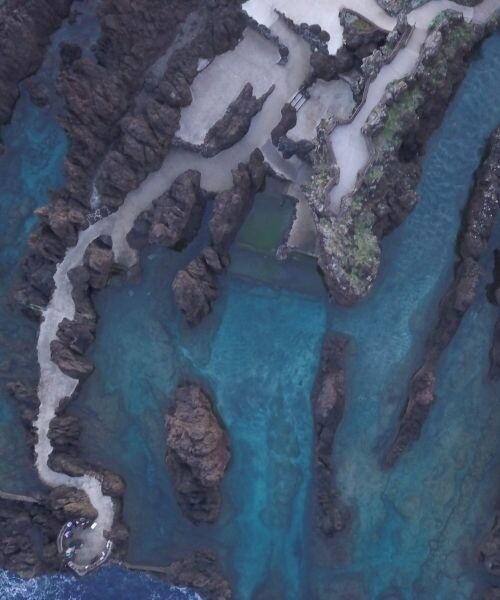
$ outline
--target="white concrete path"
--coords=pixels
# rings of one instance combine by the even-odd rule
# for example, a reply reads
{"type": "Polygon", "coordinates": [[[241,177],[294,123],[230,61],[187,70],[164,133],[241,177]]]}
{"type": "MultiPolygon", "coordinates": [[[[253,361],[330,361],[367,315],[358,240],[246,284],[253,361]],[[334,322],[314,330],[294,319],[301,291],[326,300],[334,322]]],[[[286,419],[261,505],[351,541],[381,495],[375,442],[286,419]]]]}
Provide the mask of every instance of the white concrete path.
{"type": "Polygon", "coordinates": [[[330,207],[336,215],[340,211],[342,199],[354,190],[358,176],[367,165],[369,158],[369,153],[366,139],[362,132],[362,128],[371,112],[382,100],[388,84],[411,73],[416,66],[421,48],[427,36],[428,27],[434,18],[443,10],[450,9],[463,13],[466,20],[480,22],[485,22],[500,5],[499,0],[486,0],[476,8],[467,8],[448,0],[434,0],[408,14],[408,23],[415,27],[406,47],[400,50],[391,63],[383,67],[375,80],[371,83],[365,103],[360,111],[352,122],[344,125],[338,125],[331,134],[331,142],[339,168],[339,183],[330,191],[330,207]]]}

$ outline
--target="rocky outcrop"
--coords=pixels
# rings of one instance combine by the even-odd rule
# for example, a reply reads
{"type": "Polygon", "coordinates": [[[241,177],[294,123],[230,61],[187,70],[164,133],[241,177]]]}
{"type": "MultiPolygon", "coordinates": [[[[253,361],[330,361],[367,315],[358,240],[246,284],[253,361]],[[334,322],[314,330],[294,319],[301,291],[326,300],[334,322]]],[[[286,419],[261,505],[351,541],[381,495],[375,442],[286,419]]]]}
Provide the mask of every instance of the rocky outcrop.
{"type": "Polygon", "coordinates": [[[253,117],[262,110],[263,105],[269,96],[274,90],[274,85],[264,94],[259,99],[253,95],[253,86],[247,82],[238,96],[229,106],[224,116],[211,127],[207,133],[203,144],[201,150],[202,155],[206,157],[212,157],[222,151],[231,147],[241,140],[247,133],[250,128],[253,117]]]}
{"type": "Polygon", "coordinates": [[[255,193],[262,189],[269,169],[260,150],[256,149],[251,155],[248,164],[241,164],[232,171],[233,185],[231,189],[217,193],[214,200],[213,212],[209,224],[211,243],[202,253],[177,274],[173,281],[172,288],[175,302],[191,326],[197,325],[211,310],[212,306],[218,295],[215,276],[221,273],[229,264],[229,248],[252,206],[255,193]]]}
{"type": "Polygon", "coordinates": [[[263,188],[269,170],[261,151],[257,149],[252,152],[248,164],[241,164],[232,171],[233,185],[231,189],[220,192],[215,196],[213,212],[209,225],[213,247],[221,254],[226,253],[233,240],[252,206],[254,194],[263,188]]]}
{"type": "Polygon", "coordinates": [[[281,118],[278,124],[273,129],[271,132],[271,140],[274,146],[277,146],[282,138],[287,135],[288,131],[295,127],[297,122],[297,111],[290,103],[286,103],[281,110],[281,118]]]}
{"type": "Polygon", "coordinates": [[[190,262],[185,269],[179,271],[174,280],[172,286],[175,302],[190,326],[196,326],[206,316],[211,312],[213,304],[219,295],[215,276],[223,272],[224,266],[217,252],[211,247],[206,247],[201,254],[190,262]]]}
{"type": "Polygon", "coordinates": [[[86,493],[82,490],[76,488],[65,486],[58,486],[50,491],[48,498],[51,509],[60,522],[65,522],[69,520],[82,517],[94,521],[97,517],[97,511],[92,505],[86,493]]]}
{"type": "Polygon", "coordinates": [[[61,48],[62,65],[57,88],[65,101],[66,108],[62,123],[69,140],[69,149],[65,162],[67,181],[65,187],[54,193],[42,219],[41,225],[30,240],[31,250],[23,265],[20,282],[13,296],[14,302],[30,316],[38,318],[42,307],[46,305],[52,292],[50,280],[67,247],[74,245],[79,231],[88,225],[89,214],[99,203],[101,211],[115,210],[123,201],[127,193],[138,186],[148,173],[158,169],[167,152],[179,122],[180,108],[192,101],[189,87],[198,71],[197,67],[199,58],[211,58],[234,47],[240,38],[245,22],[239,3],[232,0],[222,0],[203,4],[196,0],[176,0],[167,4],[158,0],[141,0],[132,3],[121,0],[106,0],[100,4],[99,13],[101,33],[96,50],[97,63],[86,57],[74,43],[64,43],[61,48]],[[146,78],[153,63],[170,49],[171,53],[161,78],[146,78]],[[196,30],[185,37],[179,26],[192,10],[196,10],[196,30]],[[53,227],[54,213],[61,217],[57,231],[53,227]]]}
{"type": "Polygon", "coordinates": [[[75,303],[75,316],[73,320],[63,319],[59,325],[56,338],[50,344],[52,361],[68,376],[77,379],[83,379],[89,376],[93,371],[94,365],[85,355],[95,338],[95,333],[97,317],[93,308],[89,294],[91,290],[100,290],[106,286],[111,275],[114,262],[111,246],[111,239],[107,236],[101,236],[90,243],[85,252],[83,260],[83,265],[72,270],[68,275],[73,286],[73,299],[75,303]]]}
{"type": "Polygon", "coordinates": [[[167,443],[166,461],[171,474],[178,502],[185,515],[194,523],[210,523],[216,520],[220,511],[222,500],[220,488],[221,482],[230,459],[229,438],[214,411],[211,399],[197,383],[185,383],[177,387],[173,406],[166,419],[167,443]]]}
{"type": "Polygon", "coordinates": [[[79,418],[73,415],[58,415],[50,423],[48,437],[54,449],[73,447],[77,445],[79,440],[81,429],[79,418]]]}
{"type": "Polygon", "coordinates": [[[335,301],[350,306],[370,291],[377,276],[380,259],[380,240],[403,221],[413,209],[418,199],[416,190],[421,174],[421,161],[429,136],[441,122],[447,107],[455,91],[465,75],[468,64],[479,41],[483,39],[486,31],[480,26],[465,22],[461,14],[446,11],[435,22],[428,38],[422,48],[420,57],[414,73],[388,86],[383,101],[372,112],[364,128],[371,154],[371,159],[351,196],[344,202],[341,216],[333,217],[324,211],[325,192],[332,180],[327,168],[320,161],[306,193],[316,217],[320,246],[319,264],[330,294],[335,301]]]}
{"type": "Polygon", "coordinates": [[[315,448],[314,454],[317,520],[319,528],[324,535],[331,536],[343,530],[347,525],[349,518],[349,511],[340,498],[339,494],[334,485],[334,468],[332,456],[335,436],[338,427],[342,419],[345,405],[345,387],[344,356],[347,344],[347,339],[338,335],[329,335],[323,344],[320,367],[317,375],[312,397],[314,424],[315,448]]]}
{"type": "Polygon", "coordinates": [[[132,248],[140,249],[149,244],[157,244],[176,249],[182,248],[194,239],[202,220],[206,202],[206,195],[200,187],[201,176],[199,172],[194,170],[188,170],[176,178],[169,190],[154,200],[152,208],[141,213],[137,218],[132,229],[127,236],[127,240],[132,248]]]}
{"type": "Polygon", "coordinates": [[[493,227],[500,202],[500,127],[491,136],[487,154],[476,174],[476,181],[464,213],[458,243],[458,258],[453,281],[441,300],[439,306],[437,323],[427,341],[424,362],[410,382],[407,405],[402,415],[398,432],[384,459],[385,465],[390,467],[394,465],[403,452],[419,437],[422,427],[435,400],[435,371],[442,353],[452,340],[458,329],[463,317],[475,299],[477,289],[483,273],[479,262],[487,246],[493,227]]]}
{"type": "MultiPolygon", "coordinates": [[[[410,11],[429,2],[429,0],[377,0],[377,3],[388,13],[393,16],[399,15],[403,10],[410,11]]],[[[460,4],[464,6],[476,6],[483,0],[456,0],[457,4],[460,4]]]]}
{"type": "Polygon", "coordinates": [[[24,502],[0,498],[0,567],[15,572],[23,577],[32,577],[47,572],[57,572],[61,566],[61,562],[57,552],[56,541],[57,535],[62,524],[52,510],[48,497],[44,495],[36,498],[34,502],[24,502]]]}
{"type": "Polygon", "coordinates": [[[18,0],[6,0],[0,6],[0,126],[4,125],[9,122],[16,102],[19,96],[19,83],[36,72],[41,65],[52,34],[59,28],[63,20],[69,15],[71,0],[34,0],[30,2],[25,2],[18,0]]]}

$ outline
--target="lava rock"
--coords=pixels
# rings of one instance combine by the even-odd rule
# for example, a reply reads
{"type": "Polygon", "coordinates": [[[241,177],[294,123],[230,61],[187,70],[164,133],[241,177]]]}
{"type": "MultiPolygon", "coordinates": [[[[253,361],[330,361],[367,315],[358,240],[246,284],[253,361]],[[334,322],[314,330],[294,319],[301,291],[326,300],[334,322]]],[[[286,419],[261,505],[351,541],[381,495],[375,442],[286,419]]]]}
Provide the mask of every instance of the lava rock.
{"type": "Polygon", "coordinates": [[[175,396],[174,405],[166,418],[167,441],[167,450],[166,461],[172,476],[178,502],[185,515],[194,523],[214,522],[219,514],[222,502],[220,485],[230,459],[229,438],[214,411],[211,399],[199,385],[194,383],[186,383],[178,386],[175,396]]]}

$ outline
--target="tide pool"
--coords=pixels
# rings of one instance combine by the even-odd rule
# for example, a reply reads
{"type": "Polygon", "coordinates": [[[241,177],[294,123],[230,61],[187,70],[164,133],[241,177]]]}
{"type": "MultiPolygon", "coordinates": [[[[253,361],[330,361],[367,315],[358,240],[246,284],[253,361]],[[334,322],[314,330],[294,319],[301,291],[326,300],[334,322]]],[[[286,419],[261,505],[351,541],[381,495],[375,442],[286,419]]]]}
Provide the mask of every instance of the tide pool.
{"type": "Polygon", "coordinates": [[[291,598],[303,598],[303,576],[307,559],[305,519],[310,472],[312,424],[310,409],[310,393],[319,355],[320,342],[326,327],[326,308],[322,299],[248,284],[232,276],[224,286],[225,293],[215,311],[197,331],[186,328],[171,305],[170,282],[180,257],[174,253],[158,251],[144,260],[144,282],[136,288],[117,285],[99,294],[96,303],[101,319],[93,357],[99,368],[85,386],[74,408],[84,419],[82,452],[93,460],[98,460],[124,476],[128,484],[125,500],[125,519],[131,530],[129,561],[164,564],[200,547],[216,550],[225,573],[230,574],[239,598],[250,598],[264,579],[287,590],[291,598]],[[231,435],[232,460],[224,482],[224,507],[218,525],[194,527],[183,517],[176,503],[164,460],[165,448],[164,418],[177,382],[186,376],[202,381],[212,393],[217,408],[231,435]]]}

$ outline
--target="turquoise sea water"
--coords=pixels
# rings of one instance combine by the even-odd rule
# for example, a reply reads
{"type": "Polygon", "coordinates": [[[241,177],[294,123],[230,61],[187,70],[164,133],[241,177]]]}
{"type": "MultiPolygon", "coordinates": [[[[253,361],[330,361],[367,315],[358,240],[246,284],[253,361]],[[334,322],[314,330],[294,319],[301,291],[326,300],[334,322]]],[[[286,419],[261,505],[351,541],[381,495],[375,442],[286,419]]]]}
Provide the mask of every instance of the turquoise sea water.
{"type": "MultiPolygon", "coordinates": [[[[402,227],[385,241],[381,277],[371,297],[354,309],[327,308],[313,271],[303,264],[279,268],[279,286],[256,285],[262,271],[242,273],[243,253],[236,257],[213,315],[195,332],[184,327],[171,303],[170,283],[175,271],[188,257],[160,250],[143,257],[143,280],[139,287],[117,282],[95,299],[101,319],[93,355],[97,368],[72,409],[83,417],[82,453],[118,471],[127,480],[125,519],[131,529],[129,561],[164,564],[201,546],[216,551],[223,569],[233,582],[239,599],[448,599],[470,598],[482,579],[476,556],[480,537],[491,526],[500,457],[497,437],[500,415],[497,386],[487,381],[487,354],[496,311],[481,293],[442,360],[438,376],[438,401],[417,444],[390,473],[380,470],[380,458],[397,425],[397,418],[405,400],[407,382],[422,356],[424,340],[433,324],[439,296],[451,280],[459,218],[488,132],[500,122],[499,86],[500,39],[498,35],[487,42],[448,113],[443,128],[433,137],[424,166],[420,203],[402,227]],[[224,485],[224,508],[217,526],[191,526],[177,507],[164,462],[165,446],[164,417],[178,379],[184,377],[200,378],[212,392],[217,408],[231,433],[233,457],[224,485]],[[312,533],[310,510],[311,436],[310,391],[318,362],[321,339],[327,329],[345,332],[352,338],[348,363],[348,394],[346,412],[337,436],[334,453],[338,486],[355,513],[351,528],[333,544],[321,544],[312,533]]],[[[64,575],[25,584],[2,574],[0,590],[8,590],[7,598],[106,598],[111,593],[124,598],[164,598],[170,591],[155,580],[110,568],[77,583],[64,575]]],[[[57,182],[61,159],[37,179],[42,169],[8,171],[23,189],[42,191],[57,182]]],[[[14,462],[22,457],[22,431],[13,429],[13,411],[0,420],[21,446],[6,446],[14,462]]],[[[31,225],[28,208],[17,221],[25,237],[31,225]]],[[[26,104],[34,122],[25,134],[33,136],[42,118],[26,104]]],[[[23,252],[17,236],[11,239],[10,252],[23,252]]],[[[276,267],[257,261],[254,268],[276,273],[276,267]]],[[[59,140],[55,125],[46,129],[59,140]]],[[[22,139],[20,126],[11,137],[22,139]]],[[[14,192],[10,200],[1,206],[14,206],[14,192]]],[[[491,247],[500,243],[499,230],[491,247]]]]}
{"type": "Polygon", "coordinates": [[[496,386],[487,381],[487,352],[496,311],[481,294],[440,366],[437,404],[419,442],[391,473],[380,470],[380,457],[396,427],[398,415],[405,401],[407,382],[420,359],[440,295],[451,280],[460,214],[489,131],[500,121],[500,109],[495,98],[500,57],[500,35],[488,40],[448,113],[444,126],[431,142],[420,189],[423,200],[404,225],[385,242],[381,277],[371,297],[354,309],[327,308],[317,291],[317,277],[306,266],[280,271],[281,290],[255,284],[261,275],[266,281],[273,268],[256,261],[254,273],[244,272],[244,254],[238,252],[214,314],[194,333],[183,326],[171,304],[170,283],[177,266],[188,260],[170,252],[155,252],[144,260],[144,280],[140,287],[118,285],[101,293],[96,304],[102,319],[93,355],[99,368],[86,385],[76,409],[85,419],[83,446],[88,455],[119,471],[129,481],[124,513],[131,528],[130,560],[163,564],[200,546],[215,550],[238,591],[238,598],[469,598],[481,572],[475,565],[479,538],[490,527],[497,481],[492,476],[500,462],[496,439],[500,416],[496,386]],[[178,510],[164,463],[165,439],[163,418],[179,378],[190,376],[204,381],[212,391],[219,411],[233,436],[233,459],[224,484],[224,509],[219,523],[211,527],[191,527],[178,510]],[[322,335],[329,328],[347,333],[352,339],[348,365],[348,407],[334,448],[339,487],[355,513],[351,530],[332,545],[321,544],[311,533],[309,501],[311,424],[309,397],[322,335]],[[309,295],[303,284],[310,281],[309,295]]]}

